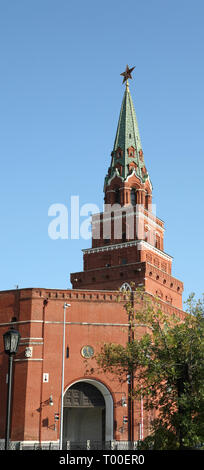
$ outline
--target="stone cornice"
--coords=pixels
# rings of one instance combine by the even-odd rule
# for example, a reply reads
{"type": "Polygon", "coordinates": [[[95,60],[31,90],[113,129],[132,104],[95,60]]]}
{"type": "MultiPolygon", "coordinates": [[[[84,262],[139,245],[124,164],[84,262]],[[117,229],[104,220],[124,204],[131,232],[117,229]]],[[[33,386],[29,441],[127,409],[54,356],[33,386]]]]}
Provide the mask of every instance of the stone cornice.
{"type": "Polygon", "coordinates": [[[99,247],[84,249],[82,249],[82,253],[89,254],[102,252],[109,251],[126,248],[136,246],[140,249],[145,249],[151,251],[152,251],[158,255],[171,262],[173,258],[169,255],[160,250],[147,242],[143,240],[135,240],[133,241],[127,242],[110,245],[99,247]]]}

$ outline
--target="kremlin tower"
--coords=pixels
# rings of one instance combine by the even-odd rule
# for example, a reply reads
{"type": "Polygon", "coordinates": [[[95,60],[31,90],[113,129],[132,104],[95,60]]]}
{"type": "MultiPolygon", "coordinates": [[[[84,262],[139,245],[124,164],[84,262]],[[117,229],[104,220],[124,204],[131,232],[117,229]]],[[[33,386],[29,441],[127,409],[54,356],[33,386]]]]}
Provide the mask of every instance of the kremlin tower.
{"type": "Polygon", "coordinates": [[[130,283],[134,282],[135,286],[143,286],[145,291],[156,296],[171,305],[182,308],[182,301],[183,283],[171,276],[172,257],[164,251],[164,222],[155,215],[155,209],[152,205],[152,184],[145,163],[136,115],[129,87],[128,78],[131,78],[131,69],[127,68],[123,75],[126,86],[122,102],[116,134],[109,168],[104,183],[104,212],[92,216],[92,247],[87,249],[83,250],[83,257],[84,271],[71,274],[71,281],[74,289],[89,289],[114,290],[126,288],[130,289],[130,283]]]}

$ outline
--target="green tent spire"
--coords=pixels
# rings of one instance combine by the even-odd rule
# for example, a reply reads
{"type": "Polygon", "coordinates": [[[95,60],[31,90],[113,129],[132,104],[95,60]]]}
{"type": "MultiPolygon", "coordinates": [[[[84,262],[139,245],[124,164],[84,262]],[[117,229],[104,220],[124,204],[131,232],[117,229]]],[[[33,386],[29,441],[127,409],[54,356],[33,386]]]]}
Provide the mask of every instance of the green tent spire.
{"type": "Polygon", "coordinates": [[[114,172],[118,172],[123,179],[125,180],[130,173],[134,170],[143,183],[148,176],[145,166],[139,131],[135,110],[129,88],[128,79],[126,82],[126,87],[123,98],[119,118],[115,140],[112,154],[112,159],[108,174],[104,183],[108,184],[108,180],[113,176],[114,172]]]}
{"type": "Polygon", "coordinates": [[[126,83],[126,89],[123,98],[118,124],[114,146],[114,150],[115,152],[119,146],[124,150],[132,146],[136,148],[138,151],[142,148],[141,143],[137,121],[134,107],[131,95],[129,90],[128,81],[126,83]]]}

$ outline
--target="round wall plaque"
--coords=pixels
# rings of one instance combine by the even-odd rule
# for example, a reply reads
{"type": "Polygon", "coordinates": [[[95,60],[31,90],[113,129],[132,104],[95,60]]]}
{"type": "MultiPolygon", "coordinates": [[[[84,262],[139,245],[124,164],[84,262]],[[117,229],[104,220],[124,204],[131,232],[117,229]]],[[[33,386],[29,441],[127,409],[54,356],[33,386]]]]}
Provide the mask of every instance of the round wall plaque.
{"type": "Polygon", "coordinates": [[[84,346],[83,346],[81,350],[81,355],[85,358],[89,358],[93,356],[94,352],[94,350],[92,346],[88,345],[84,346]]]}

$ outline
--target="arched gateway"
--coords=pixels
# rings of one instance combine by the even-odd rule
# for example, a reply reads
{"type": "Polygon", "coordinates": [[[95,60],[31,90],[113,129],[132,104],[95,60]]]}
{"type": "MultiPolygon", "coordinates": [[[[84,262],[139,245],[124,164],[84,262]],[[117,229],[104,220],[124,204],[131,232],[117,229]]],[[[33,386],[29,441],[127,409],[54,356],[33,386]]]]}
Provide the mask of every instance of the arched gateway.
{"type": "Polygon", "coordinates": [[[112,397],[109,391],[102,383],[95,380],[88,379],[75,382],[66,391],[64,397],[63,435],[63,440],[73,442],[90,440],[99,441],[105,441],[113,439],[113,402],[112,397]]]}

